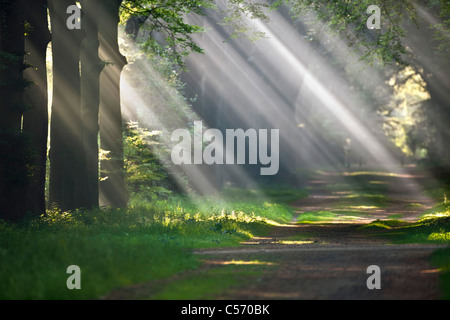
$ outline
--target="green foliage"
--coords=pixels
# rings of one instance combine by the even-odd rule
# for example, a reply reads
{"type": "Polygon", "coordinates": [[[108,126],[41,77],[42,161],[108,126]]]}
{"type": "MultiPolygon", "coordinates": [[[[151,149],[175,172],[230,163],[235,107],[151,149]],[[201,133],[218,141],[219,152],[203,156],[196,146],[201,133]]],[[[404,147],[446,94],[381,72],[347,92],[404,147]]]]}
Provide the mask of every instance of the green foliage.
{"type": "Polygon", "coordinates": [[[403,55],[406,51],[402,39],[405,35],[405,31],[401,24],[402,24],[405,18],[415,22],[417,18],[417,14],[412,2],[408,0],[396,1],[389,2],[380,0],[374,1],[370,0],[358,1],[343,1],[339,0],[331,1],[289,0],[288,3],[292,5],[292,13],[297,16],[308,14],[310,30],[310,39],[315,38],[317,34],[325,29],[333,32],[338,36],[346,40],[349,46],[354,48],[358,52],[363,51],[362,59],[371,64],[376,61],[386,64],[396,63],[405,64],[403,55]],[[365,12],[370,5],[378,5],[381,11],[381,30],[368,30],[365,23],[370,16],[365,12]]]}
{"type": "Polygon", "coordinates": [[[439,13],[439,17],[441,18],[441,22],[433,24],[431,28],[435,31],[434,38],[438,43],[438,49],[444,56],[448,55],[450,48],[450,2],[445,0],[441,0],[437,1],[430,1],[433,2],[438,2],[434,5],[439,13]]]}
{"type": "Polygon", "coordinates": [[[297,222],[298,224],[313,223],[326,223],[339,221],[343,221],[356,220],[363,216],[367,215],[363,212],[352,210],[335,210],[331,211],[325,210],[319,210],[317,211],[310,211],[304,212],[298,215],[297,222]]]}
{"type": "Polygon", "coordinates": [[[258,261],[255,261],[255,265],[239,265],[239,261],[234,265],[229,265],[205,269],[189,275],[178,281],[170,283],[155,294],[147,298],[154,300],[194,300],[207,299],[222,292],[226,289],[238,286],[242,287],[254,281],[256,277],[260,276],[264,270],[272,266],[258,265],[258,261]]]}
{"type": "Polygon", "coordinates": [[[127,68],[124,72],[124,76],[137,93],[147,103],[135,105],[135,112],[137,117],[140,121],[140,125],[149,129],[162,131],[163,136],[176,128],[185,127],[187,123],[191,123],[195,118],[195,114],[192,110],[191,105],[191,101],[184,96],[184,92],[185,84],[180,80],[179,73],[179,66],[174,58],[172,48],[158,45],[153,39],[137,39],[133,40],[128,37],[122,37],[121,42],[121,50],[126,55],[129,62],[127,68]]]}
{"type": "Polygon", "coordinates": [[[292,208],[286,203],[286,199],[292,199],[293,195],[298,195],[297,199],[306,196],[305,192],[292,191],[290,196],[284,197],[279,193],[275,196],[265,196],[264,189],[257,193],[253,190],[233,188],[225,188],[221,195],[209,197],[196,195],[190,195],[172,194],[166,199],[149,202],[143,201],[141,197],[137,197],[131,200],[130,205],[135,208],[140,208],[157,212],[162,212],[177,217],[181,216],[188,220],[191,219],[198,219],[207,220],[214,217],[228,221],[247,221],[251,222],[260,221],[274,221],[278,223],[289,223],[292,219],[292,208]]]}
{"type": "Polygon", "coordinates": [[[0,50],[0,70],[4,70],[8,69],[11,65],[19,64],[23,63],[23,55],[19,55],[12,53],[6,51],[0,50]]]}
{"type": "Polygon", "coordinates": [[[396,243],[450,243],[450,203],[446,202],[436,204],[432,209],[426,211],[418,222],[411,223],[407,223],[403,221],[393,220],[380,221],[380,220],[375,221],[365,226],[365,228],[374,229],[374,228],[389,229],[389,232],[379,234],[396,243]]]}
{"type": "Polygon", "coordinates": [[[139,193],[149,199],[155,199],[159,196],[165,196],[171,193],[169,189],[170,185],[167,172],[159,160],[166,155],[161,155],[161,153],[168,152],[159,141],[159,137],[162,132],[157,131],[151,132],[143,128],[139,128],[136,124],[128,123],[124,132],[125,139],[124,144],[124,156],[126,171],[126,183],[129,193],[135,196],[139,193]]]}
{"type": "Polygon", "coordinates": [[[232,39],[236,39],[242,35],[246,35],[252,40],[256,40],[265,36],[265,34],[258,30],[248,23],[248,20],[254,19],[258,19],[264,22],[268,22],[269,18],[267,12],[276,8],[278,4],[271,4],[267,2],[261,1],[230,0],[226,2],[224,8],[219,8],[219,11],[224,17],[221,24],[227,26],[231,27],[232,31],[230,37],[232,39]]]}
{"type": "MultiPolygon", "coordinates": [[[[270,203],[273,207],[274,203],[280,206],[280,212],[285,212],[291,202],[307,197],[309,193],[304,189],[296,189],[281,185],[273,185],[269,186],[261,186],[257,189],[247,188],[246,189],[231,187],[225,187],[222,191],[221,195],[225,201],[248,203],[256,203],[259,201],[262,203],[270,203]],[[281,209],[282,205],[284,209],[281,209]]],[[[292,217],[288,215],[284,222],[289,222],[292,217]]]]}
{"type": "Polygon", "coordinates": [[[198,33],[205,32],[204,28],[184,22],[187,15],[204,15],[216,11],[222,16],[223,24],[232,27],[231,38],[236,38],[242,35],[248,36],[251,38],[259,38],[264,34],[248,25],[247,19],[259,19],[265,21],[269,20],[267,13],[278,6],[278,1],[271,4],[264,1],[233,0],[223,2],[223,6],[218,6],[211,0],[166,1],[162,2],[157,2],[146,0],[129,0],[123,2],[121,9],[121,21],[123,25],[134,19],[139,21],[137,27],[147,31],[148,36],[144,41],[147,47],[161,51],[170,52],[171,60],[180,66],[184,65],[184,57],[193,52],[200,53],[204,52],[195,42],[192,37],[193,34],[198,33]],[[163,36],[165,44],[158,43],[155,39],[156,34],[163,36]]]}
{"type": "Polygon", "coordinates": [[[440,276],[440,288],[442,296],[442,299],[449,300],[450,298],[450,248],[442,248],[444,249],[439,249],[433,252],[431,260],[433,265],[437,268],[439,268],[440,273],[439,278],[440,276]]]}
{"type": "MultiPolygon", "coordinates": [[[[0,50],[0,71],[7,70],[16,65],[21,67],[24,71],[26,68],[33,67],[29,64],[24,62],[24,55],[15,54],[7,51],[0,50]]],[[[0,82],[0,86],[4,87],[8,87],[13,89],[22,91],[24,90],[33,84],[33,82],[26,79],[19,79],[9,78],[7,80],[0,82]]],[[[29,106],[24,104],[16,104],[11,107],[16,108],[17,112],[24,113],[28,108],[29,110],[29,106]]]]}
{"type": "Polygon", "coordinates": [[[99,223],[91,232],[72,216],[56,214],[40,221],[33,221],[34,225],[19,227],[13,227],[5,224],[1,225],[0,266],[0,277],[2,284],[0,291],[0,299],[95,299],[117,287],[169,276],[184,269],[194,267],[198,264],[193,256],[170,243],[164,243],[144,234],[127,234],[114,231],[113,227],[99,223]],[[74,263],[82,269],[81,290],[70,290],[66,289],[67,267],[74,263]]]}
{"type": "Polygon", "coordinates": [[[269,220],[284,221],[292,217],[292,211],[288,206],[268,200],[262,203],[253,196],[249,195],[235,202],[230,199],[208,199],[201,197],[190,198],[186,196],[170,195],[167,199],[150,201],[134,198],[128,209],[103,208],[70,212],[48,211],[45,216],[35,217],[17,224],[12,224],[0,221],[0,283],[0,299],[96,299],[116,288],[158,279],[167,278],[177,273],[198,267],[201,262],[187,248],[207,248],[221,246],[235,246],[255,235],[266,235],[270,229],[269,220]],[[74,264],[78,265],[82,271],[81,284],[82,290],[70,290],[66,289],[67,267],[74,264]]]}
{"type": "MultiPolygon", "coordinates": [[[[166,47],[165,51],[170,48],[172,59],[182,66],[183,62],[183,57],[192,52],[202,52],[201,48],[196,45],[192,38],[192,34],[203,31],[199,26],[187,24],[184,20],[184,15],[191,13],[203,14],[203,10],[210,6],[207,1],[201,1],[193,0],[178,2],[180,1],[171,1],[157,2],[145,0],[129,0],[123,2],[121,9],[121,22],[124,24],[133,17],[141,17],[149,22],[144,25],[142,22],[141,26],[148,30],[149,34],[158,33],[165,35],[166,47]]],[[[148,46],[160,46],[150,37],[145,41],[149,42],[148,46]]]]}
{"type": "Polygon", "coordinates": [[[28,182],[33,170],[33,165],[35,157],[31,144],[29,135],[21,132],[7,132],[0,129],[0,148],[1,152],[0,163],[0,168],[7,168],[7,170],[1,170],[0,172],[2,179],[14,185],[24,185],[28,182]]]}
{"type": "Polygon", "coordinates": [[[385,229],[391,229],[395,227],[402,226],[406,224],[404,221],[392,219],[393,220],[380,220],[378,219],[366,225],[362,226],[362,229],[368,230],[385,229]]]}
{"type": "Polygon", "coordinates": [[[388,83],[392,90],[391,99],[384,105],[380,107],[378,112],[383,118],[383,130],[393,143],[407,156],[419,159],[423,157],[421,153],[431,145],[433,133],[428,122],[427,111],[428,108],[427,103],[430,98],[430,94],[427,90],[427,85],[418,71],[411,67],[406,67],[395,74],[389,79],[388,83]]]}
{"type": "Polygon", "coordinates": [[[124,134],[124,151],[126,170],[126,180],[129,191],[135,197],[146,199],[153,199],[157,197],[166,196],[175,190],[186,189],[187,181],[185,175],[172,164],[168,147],[170,143],[170,136],[172,131],[181,127],[188,127],[197,118],[191,107],[191,101],[184,96],[185,85],[180,79],[176,61],[173,51],[169,46],[163,48],[150,38],[146,40],[122,37],[121,48],[126,55],[129,63],[123,75],[136,92],[146,103],[136,104],[134,110],[136,123],[127,123],[124,134]],[[174,179],[173,170],[176,172],[176,183],[174,179]]]}

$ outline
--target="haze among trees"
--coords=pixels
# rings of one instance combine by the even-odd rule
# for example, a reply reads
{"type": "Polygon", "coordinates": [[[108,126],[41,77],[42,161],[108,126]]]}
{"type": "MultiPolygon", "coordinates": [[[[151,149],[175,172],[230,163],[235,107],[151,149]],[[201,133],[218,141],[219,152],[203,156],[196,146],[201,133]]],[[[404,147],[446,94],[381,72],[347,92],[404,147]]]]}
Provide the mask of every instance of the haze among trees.
{"type": "MultiPolygon", "coordinates": [[[[300,32],[311,46],[303,51],[319,55],[333,65],[336,71],[350,83],[352,92],[357,92],[365,103],[352,112],[365,115],[364,120],[375,119],[380,141],[384,139],[379,133],[385,133],[387,146],[393,141],[397,158],[417,159],[419,152],[429,162],[446,165],[450,154],[444,143],[449,137],[448,120],[448,4],[443,1],[381,3],[381,30],[371,30],[366,27],[367,9],[374,1],[361,1],[357,3],[295,1],[274,3],[237,1],[220,3],[191,1],[155,3],[151,1],[63,1],[2,1],[1,51],[2,55],[1,79],[2,141],[1,188],[2,192],[1,213],[5,219],[17,221],[27,214],[41,214],[54,205],[63,211],[81,208],[99,207],[99,198],[103,206],[126,207],[128,199],[125,177],[120,80],[122,71],[128,62],[119,49],[118,32],[120,22],[127,35],[127,39],[142,47],[143,52],[166,60],[170,66],[188,68],[181,78],[186,81],[185,95],[198,96],[192,107],[211,128],[225,129],[248,125],[222,96],[227,94],[233,83],[223,83],[222,94],[216,101],[211,93],[218,94],[215,87],[210,93],[200,92],[201,79],[189,76],[199,71],[196,65],[190,72],[188,54],[195,55],[195,60],[208,65],[209,54],[198,55],[204,50],[195,40],[204,29],[194,22],[217,21],[216,31],[228,32],[228,48],[224,43],[224,51],[236,46],[237,41],[249,41],[245,48],[253,46],[246,36],[262,39],[270,36],[250,24],[265,22],[271,29],[271,11],[278,10],[300,32]],[[363,64],[370,76],[361,82],[338,55],[342,42],[362,58],[355,63],[363,64]],[[48,98],[46,61],[49,42],[52,56],[52,96],[48,98]],[[80,29],[67,27],[74,13],[67,10],[72,5],[82,9],[80,29]],[[108,151],[108,160],[99,161],[99,150],[108,151]],[[49,197],[45,200],[46,174],[49,181],[49,197]],[[47,105],[51,97],[51,116],[49,120],[47,105]],[[372,75],[389,82],[374,81],[372,75]],[[47,159],[47,140],[50,146],[47,159]]],[[[279,111],[289,118],[301,118],[300,124],[292,120],[287,127],[305,126],[303,130],[292,132],[288,130],[281,139],[282,165],[279,176],[310,165],[303,158],[314,158],[314,149],[293,150],[288,141],[303,139],[306,145],[317,144],[331,154],[332,162],[356,162],[368,157],[361,148],[353,145],[353,160],[346,159],[345,146],[353,139],[345,126],[334,123],[329,128],[325,123],[333,120],[313,109],[314,97],[307,92],[294,97],[298,78],[273,70],[275,77],[287,82],[284,98],[288,107],[279,111]]],[[[270,121],[272,111],[267,111],[254,126],[265,127],[279,125],[270,121]]],[[[224,182],[223,176],[215,183],[219,188],[224,182]]],[[[274,62],[283,57],[273,55],[274,62]]],[[[219,177],[221,170],[213,170],[219,177]]]]}
{"type": "MultiPolygon", "coordinates": [[[[108,294],[118,298],[122,287],[166,279],[165,285],[125,292],[126,298],[138,293],[156,299],[215,296],[220,289],[243,286],[253,281],[254,294],[261,294],[260,274],[271,294],[278,293],[279,278],[264,273],[277,267],[275,275],[290,275],[282,289],[298,298],[295,283],[311,283],[297,278],[305,274],[297,258],[279,255],[271,261],[208,261],[192,252],[209,248],[269,245],[279,248],[335,244],[352,246],[355,258],[362,243],[379,244],[371,235],[376,233],[402,243],[446,244],[450,242],[449,203],[450,153],[449,2],[444,0],[358,1],[256,0],[166,0],[0,0],[0,284],[0,299],[97,299],[108,294]],[[83,291],[66,288],[68,262],[83,270],[83,291]],[[355,244],[344,242],[346,236],[363,242],[355,244]],[[193,271],[174,279],[169,277],[187,270],[193,271]],[[178,278],[182,286],[171,285],[178,278]]],[[[436,269],[448,278],[450,270],[448,248],[433,253],[434,272],[417,271],[418,276],[434,277],[436,269]]],[[[397,254],[408,261],[425,257],[407,256],[419,252],[401,247],[397,254]]],[[[384,241],[378,250],[388,266],[397,251],[384,254],[384,241]]],[[[330,264],[332,270],[354,270],[330,264]]]]}

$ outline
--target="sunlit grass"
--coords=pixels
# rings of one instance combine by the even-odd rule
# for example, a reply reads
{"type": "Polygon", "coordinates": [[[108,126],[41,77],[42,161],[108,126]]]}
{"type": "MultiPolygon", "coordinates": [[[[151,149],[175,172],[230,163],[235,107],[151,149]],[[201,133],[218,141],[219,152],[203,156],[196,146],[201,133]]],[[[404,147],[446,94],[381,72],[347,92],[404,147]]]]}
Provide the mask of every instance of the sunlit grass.
{"type": "MultiPolygon", "coordinates": [[[[392,243],[402,244],[411,243],[437,244],[442,245],[450,245],[450,203],[446,202],[440,202],[431,209],[426,211],[422,216],[420,220],[416,222],[407,222],[393,219],[385,220],[376,220],[362,227],[366,230],[374,231],[374,235],[383,237],[392,243]]],[[[433,252],[432,257],[432,264],[439,269],[440,283],[442,295],[442,299],[450,299],[450,248],[448,247],[433,252]]]]}
{"type": "Polygon", "coordinates": [[[272,266],[277,265],[277,263],[265,261],[253,260],[249,261],[245,260],[234,260],[234,259],[230,261],[222,261],[214,262],[213,260],[212,264],[227,265],[261,265],[272,266]]]}
{"type": "Polygon", "coordinates": [[[60,231],[54,228],[42,229],[11,229],[3,228],[0,236],[2,249],[2,262],[0,266],[0,278],[1,284],[0,295],[1,299],[92,299],[106,293],[114,288],[140,282],[169,276],[177,272],[197,266],[198,262],[187,252],[180,247],[173,243],[162,241],[149,234],[132,232],[115,232],[106,228],[97,228],[100,233],[74,228],[63,227],[60,231]],[[81,270],[81,290],[67,290],[66,281],[69,275],[65,273],[69,265],[78,265],[81,270]]]}
{"type": "Polygon", "coordinates": [[[145,201],[141,199],[134,199],[128,209],[109,209],[81,210],[63,213],[56,211],[48,211],[47,215],[29,220],[17,225],[0,222],[0,299],[94,299],[106,294],[115,288],[152,280],[166,278],[183,271],[197,268],[201,262],[190,252],[195,248],[208,248],[222,246],[236,246],[256,235],[266,235],[272,227],[271,221],[282,223],[292,220],[292,210],[288,205],[268,200],[262,202],[249,196],[234,200],[227,198],[221,200],[203,197],[194,200],[186,196],[171,196],[165,200],[145,201]],[[82,275],[81,290],[67,290],[66,281],[69,276],[66,272],[68,265],[79,265],[82,275]]]}
{"type": "Polygon", "coordinates": [[[290,245],[301,245],[314,243],[314,241],[309,240],[305,241],[297,240],[280,240],[276,241],[277,244],[290,245]]]}
{"type": "Polygon", "coordinates": [[[405,175],[393,172],[377,171],[356,171],[352,172],[347,172],[342,175],[347,176],[363,176],[368,175],[372,176],[389,177],[404,177],[405,175]]]}
{"type": "Polygon", "coordinates": [[[339,213],[338,211],[333,211],[320,210],[316,211],[311,211],[302,213],[298,215],[297,220],[297,224],[308,223],[321,223],[341,221],[356,220],[360,218],[361,216],[352,215],[348,215],[343,213],[339,213]]]}
{"type": "Polygon", "coordinates": [[[381,185],[379,184],[384,185],[388,183],[385,181],[381,181],[373,180],[375,181],[371,181],[367,182],[370,184],[381,185]]]}
{"type": "Polygon", "coordinates": [[[426,211],[417,222],[407,222],[395,219],[391,215],[390,219],[384,220],[376,220],[362,227],[366,229],[390,229],[393,231],[379,234],[396,243],[437,243],[450,244],[450,238],[449,234],[450,230],[450,212],[447,210],[450,208],[450,204],[441,203],[426,211]]]}
{"type": "Polygon", "coordinates": [[[379,229],[390,229],[395,228],[400,226],[404,226],[408,224],[407,222],[400,220],[392,219],[388,219],[390,220],[378,220],[372,221],[372,222],[361,227],[363,229],[369,230],[370,229],[374,230],[379,229]]]}
{"type": "Polygon", "coordinates": [[[349,206],[350,209],[354,209],[365,210],[377,209],[378,208],[377,206],[367,205],[363,205],[361,206],[349,206]]]}
{"type": "Polygon", "coordinates": [[[308,196],[308,192],[304,189],[296,189],[280,185],[272,185],[274,186],[260,188],[260,189],[251,189],[234,188],[228,187],[223,189],[222,196],[227,199],[233,199],[234,201],[241,200],[245,201],[258,199],[258,197],[264,197],[264,199],[268,199],[269,201],[279,203],[288,204],[293,201],[295,201],[308,196]]]}
{"type": "Polygon", "coordinates": [[[419,203],[410,203],[405,205],[408,207],[412,207],[410,208],[419,207],[424,207],[424,205],[419,203]]]}
{"type": "Polygon", "coordinates": [[[431,233],[428,237],[428,240],[438,242],[450,243],[450,232],[446,232],[443,230],[440,231],[442,232],[435,232],[431,233]]]}

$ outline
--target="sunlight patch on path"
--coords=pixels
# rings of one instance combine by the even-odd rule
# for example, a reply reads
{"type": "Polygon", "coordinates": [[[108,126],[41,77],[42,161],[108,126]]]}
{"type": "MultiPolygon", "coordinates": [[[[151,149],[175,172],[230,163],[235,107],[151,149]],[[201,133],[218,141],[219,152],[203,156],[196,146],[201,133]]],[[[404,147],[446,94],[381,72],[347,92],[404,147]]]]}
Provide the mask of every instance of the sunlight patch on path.
{"type": "Polygon", "coordinates": [[[417,221],[420,216],[434,205],[435,201],[424,194],[420,182],[430,178],[418,168],[408,168],[407,173],[404,169],[399,172],[393,171],[382,171],[375,169],[368,169],[342,172],[330,171],[316,171],[315,176],[309,183],[310,196],[292,204],[295,209],[294,223],[368,223],[375,220],[392,219],[400,219],[406,221],[417,221]]]}

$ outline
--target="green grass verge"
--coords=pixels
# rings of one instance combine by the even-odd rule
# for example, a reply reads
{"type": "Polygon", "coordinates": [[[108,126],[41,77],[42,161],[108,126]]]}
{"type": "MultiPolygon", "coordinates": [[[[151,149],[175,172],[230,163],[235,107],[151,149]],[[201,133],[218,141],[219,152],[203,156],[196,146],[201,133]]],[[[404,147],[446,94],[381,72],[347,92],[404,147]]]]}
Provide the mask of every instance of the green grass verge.
{"type": "Polygon", "coordinates": [[[186,269],[195,268],[198,264],[194,257],[179,246],[159,241],[145,234],[132,233],[128,234],[108,233],[105,229],[102,234],[97,235],[78,232],[74,230],[58,231],[38,231],[6,230],[1,231],[1,251],[0,280],[2,284],[0,292],[0,299],[93,299],[105,294],[114,288],[168,276],[186,269]],[[81,270],[81,290],[67,290],[66,281],[69,276],[66,272],[69,265],[78,265],[81,270]]]}
{"type": "MultiPolygon", "coordinates": [[[[361,227],[367,230],[374,232],[372,235],[381,236],[391,242],[399,244],[414,243],[437,244],[450,245],[450,203],[443,202],[438,204],[431,209],[425,212],[419,221],[412,223],[399,220],[377,220],[361,227]]],[[[440,281],[442,296],[443,299],[450,299],[450,248],[444,248],[435,251],[432,255],[432,263],[436,268],[440,269],[440,281]]]]}
{"type": "Polygon", "coordinates": [[[390,230],[385,232],[379,233],[379,235],[385,237],[394,243],[427,243],[450,244],[450,203],[439,203],[431,209],[424,212],[424,213],[417,222],[407,222],[395,219],[383,220],[378,220],[374,221],[369,224],[362,226],[363,229],[380,230],[390,230]]]}
{"type": "Polygon", "coordinates": [[[258,261],[250,261],[247,265],[247,261],[238,261],[231,265],[215,266],[196,272],[190,274],[177,281],[170,282],[161,289],[158,293],[152,295],[147,299],[158,300],[188,300],[211,299],[228,289],[235,287],[241,287],[255,280],[266,270],[272,266],[263,265],[265,264],[258,261]]]}
{"type": "Polygon", "coordinates": [[[281,201],[277,203],[270,198],[263,201],[255,197],[241,195],[239,199],[226,198],[221,199],[191,198],[180,196],[172,196],[165,200],[147,202],[140,200],[133,201],[128,209],[111,209],[81,210],[69,213],[49,212],[44,216],[13,225],[5,222],[0,222],[0,299],[96,299],[116,288],[143,282],[170,277],[180,272],[197,268],[201,262],[190,252],[195,248],[205,248],[223,246],[235,246],[255,235],[266,235],[271,227],[270,221],[284,223],[292,219],[292,209],[281,201]],[[81,270],[81,290],[67,290],[66,281],[70,275],[65,272],[70,265],[78,265],[81,270]]]}
{"type": "Polygon", "coordinates": [[[442,294],[442,299],[450,300],[450,248],[442,248],[444,249],[439,249],[434,252],[432,256],[432,264],[436,267],[440,269],[440,287],[442,294]]]}
{"type": "Polygon", "coordinates": [[[297,218],[297,224],[318,223],[323,223],[341,221],[346,221],[359,219],[362,215],[363,216],[367,215],[364,212],[348,210],[336,210],[332,211],[322,210],[316,211],[310,211],[299,214],[297,218]]]}
{"type": "Polygon", "coordinates": [[[391,219],[388,220],[376,220],[368,224],[362,226],[361,228],[367,230],[375,230],[386,229],[390,229],[407,225],[409,224],[401,220],[391,219]]]}

